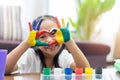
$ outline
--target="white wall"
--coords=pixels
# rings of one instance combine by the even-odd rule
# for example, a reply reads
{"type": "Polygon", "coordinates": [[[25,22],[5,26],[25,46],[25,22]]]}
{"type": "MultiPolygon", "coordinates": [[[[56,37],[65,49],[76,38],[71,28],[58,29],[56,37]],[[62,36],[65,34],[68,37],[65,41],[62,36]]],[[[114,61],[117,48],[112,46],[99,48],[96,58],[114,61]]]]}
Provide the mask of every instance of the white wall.
{"type": "Polygon", "coordinates": [[[22,27],[23,35],[23,39],[25,39],[29,32],[28,23],[28,21],[32,22],[32,20],[41,15],[49,13],[48,12],[48,0],[22,0],[21,4],[22,8],[21,7],[22,13],[22,17],[21,15],[22,19],[22,27]]]}

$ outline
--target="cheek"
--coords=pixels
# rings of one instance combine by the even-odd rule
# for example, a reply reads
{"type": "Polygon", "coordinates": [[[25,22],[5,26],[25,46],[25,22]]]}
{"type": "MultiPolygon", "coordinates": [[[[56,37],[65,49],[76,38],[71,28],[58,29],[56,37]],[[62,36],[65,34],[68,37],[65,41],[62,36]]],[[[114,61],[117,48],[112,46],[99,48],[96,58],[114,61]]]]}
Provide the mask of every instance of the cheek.
{"type": "Polygon", "coordinates": [[[45,47],[41,46],[40,45],[39,49],[44,52],[45,51],[45,47]]]}
{"type": "Polygon", "coordinates": [[[38,39],[43,42],[47,42],[47,39],[38,39]]]}

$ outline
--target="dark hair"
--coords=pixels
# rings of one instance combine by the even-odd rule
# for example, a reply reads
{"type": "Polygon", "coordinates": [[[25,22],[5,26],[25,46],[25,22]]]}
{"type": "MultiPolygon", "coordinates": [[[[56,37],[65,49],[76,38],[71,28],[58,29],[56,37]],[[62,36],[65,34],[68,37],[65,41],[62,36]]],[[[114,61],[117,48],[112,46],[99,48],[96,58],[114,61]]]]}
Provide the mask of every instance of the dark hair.
{"type": "Polygon", "coordinates": [[[36,23],[37,25],[40,20],[41,19],[45,20],[48,19],[53,21],[56,22],[55,17],[50,15],[42,15],[44,16],[40,16],[35,19],[36,21],[36,23]]]}
{"type": "MultiPolygon", "coordinates": [[[[42,66],[41,72],[45,66],[46,67],[47,67],[45,63],[45,58],[42,51],[37,47],[32,47],[37,55],[38,55],[40,60],[41,60],[42,66]]],[[[62,45],[61,49],[59,51],[55,56],[53,60],[54,67],[60,68],[59,63],[58,65],[58,60],[59,56],[65,47],[65,45],[62,45]]]]}

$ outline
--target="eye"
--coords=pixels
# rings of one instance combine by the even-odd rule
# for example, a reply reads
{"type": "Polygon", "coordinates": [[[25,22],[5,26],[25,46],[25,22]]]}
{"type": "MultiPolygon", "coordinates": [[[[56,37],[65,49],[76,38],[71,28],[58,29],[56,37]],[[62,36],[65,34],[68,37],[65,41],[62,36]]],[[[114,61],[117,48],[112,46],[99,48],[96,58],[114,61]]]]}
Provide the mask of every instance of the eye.
{"type": "Polygon", "coordinates": [[[50,34],[53,35],[56,33],[57,29],[53,28],[52,30],[51,28],[50,34]]]}
{"type": "Polygon", "coordinates": [[[55,37],[56,35],[57,34],[53,33],[49,35],[52,37],[55,37]]]}
{"type": "Polygon", "coordinates": [[[55,35],[56,32],[52,32],[52,33],[49,34],[51,35],[55,35]]]}
{"type": "Polygon", "coordinates": [[[46,35],[41,35],[40,38],[42,39],[46,38],[46,35]]]}

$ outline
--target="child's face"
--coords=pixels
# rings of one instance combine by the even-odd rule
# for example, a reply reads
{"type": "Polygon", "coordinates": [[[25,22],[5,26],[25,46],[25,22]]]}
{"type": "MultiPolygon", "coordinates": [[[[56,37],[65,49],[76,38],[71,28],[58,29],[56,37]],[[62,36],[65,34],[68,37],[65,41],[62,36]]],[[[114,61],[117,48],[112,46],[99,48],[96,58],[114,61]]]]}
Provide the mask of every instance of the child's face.
{"type": "MultiPolygon", "coordinates": [[[[42,51],[44,55],[50,57],[48,56],[53,57],[58,53],[58,52],[61,47],[61,45],[56,43],[57,44],[53,44],[53,45],[48,47],[42,46],[39,47],[42,51]]],[[[58,28],[57,24],[53,21],[51,20],[46,19],[46,20],[42,22],[40,29],[40,31],[41,31],[45,30],[50,31],[54,28],[58,28]]],[[[56,36],[56,34],[53,34],[45,33],[41,35],[40,35],[39,39],[44,42],[48,42],[48,43],[55,40],[56,36]]]]}

